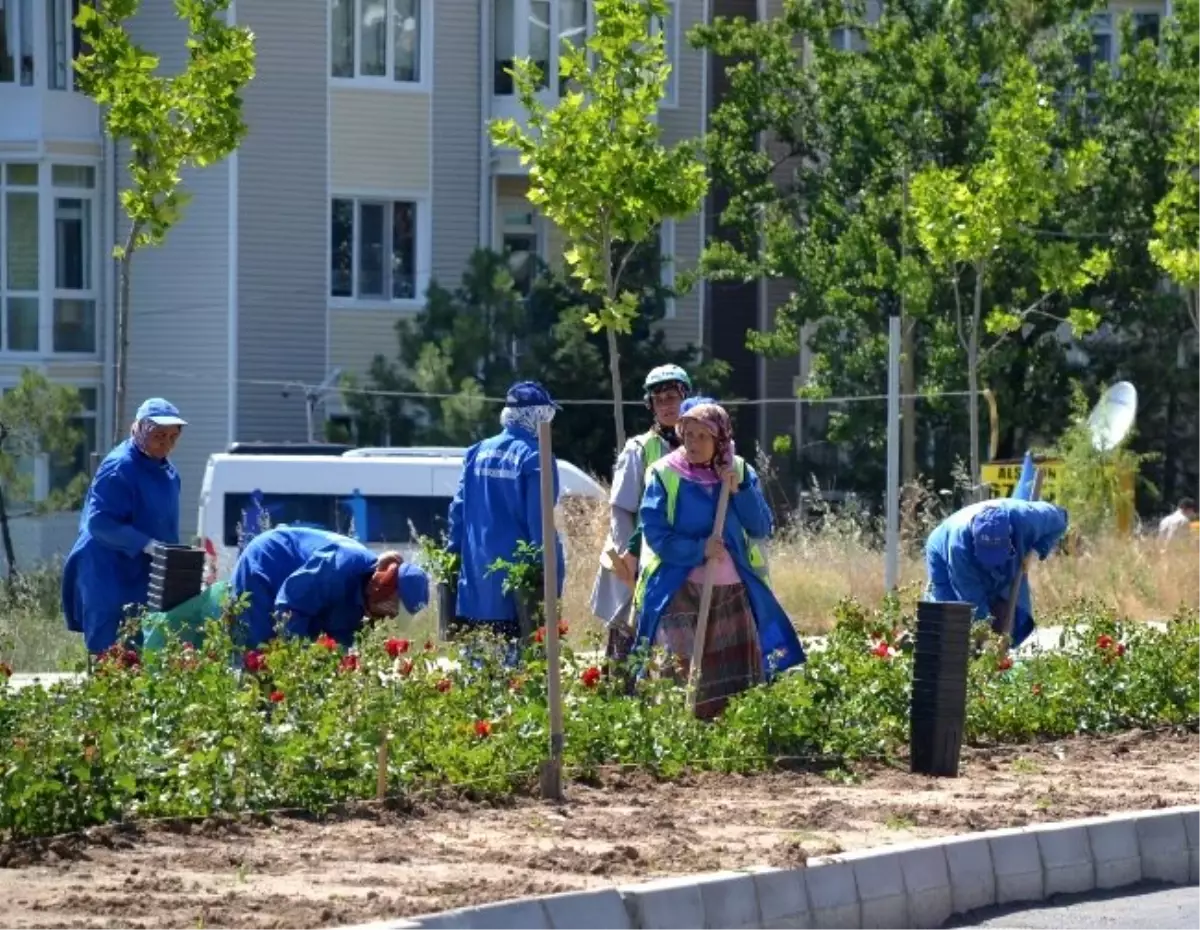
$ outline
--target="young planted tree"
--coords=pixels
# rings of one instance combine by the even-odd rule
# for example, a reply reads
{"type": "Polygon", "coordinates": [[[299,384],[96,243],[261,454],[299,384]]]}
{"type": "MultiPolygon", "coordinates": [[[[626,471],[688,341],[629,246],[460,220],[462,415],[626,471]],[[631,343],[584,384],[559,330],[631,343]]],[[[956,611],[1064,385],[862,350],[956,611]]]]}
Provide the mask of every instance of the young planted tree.
{"type": "MultiPolygon", "coordinates": [[[[1099,165],[1100,145],[1090,140],[1071,152],[1055,152],[1050,142],[1058,117],[1051,91],[1040,83],[1029,60],[1014,55],[1001,73],[1002,90],[989,131],[985,156],[966,170],[927,166],[913,177],[911,195],[916,238],[935,266],[942,270],[951,292],[954,330],[967,359],[971,479],[977,486],[980,477],[979,364],[1008,336],[1020,330],[1031,315],[1047,315],[1047,302],[1053,297],[1075,297],[1108,272],[1111,255],[1102,248],[1084,249],[1075,241],[1058,239],[1047,242],[1036,237],[1038,224],[1053,211],[1061,198],[1089,184],[1099,165]],[[1002,257],[1011,248],[1035,258],[1040,295],[1019,307],[996,302],[985,308],[985,298],[1002,257]]],[[[1065,318],[1076,333],[1091,331],[1099,322],[1098,314],[1086,308],[1072,308],[1065,318]]]]}
{"type": "Polygon", "coordinates": [[[28,504],[30,510],[68,508],[78,501],[87,476],[80,475],[68,486],[34,506],[33,465],[40,456],[49,456],[53,462],[69,459],[77,450],[83,437],[77,419],[82,409],[78,391],[71,387],[53,383],[40,373],[25,368],[17,385],[0,394],[0,543],[3,547],[10,582],[17,572],[16,557],[9,524],[9,507],[15,503],[28,504]]]}
{"type": "Polygon", "coordinates": [[[129,223],[122,242],[112,252],[118,263],[117,349],[113,441],[119,441],[126,427],[125,408],[130,316],[131,263],[136,249],[159,245],[179,219],[190,195],[180,184],[184,168],[207,166],[223,159],[237,147],[247,128],[242,118],[241,91],[254,75],[254,39],[248,28],[226,23],[231,0],[174,0],[176,12],[188,25],[186,68],[176,75],[158,74],[159,57],[133,42],[126,25],[141,7],[141,0],[93,0],[81,6],[75,22],[89,47],[75,62],[80,88],[104,108],[105,126],[121,157],[128,156],[128,185],[119,195],[129,223]]]}
{"type": "Polygon", "coordinates": [[[1149,241],[1150,252],[1158,266],[1183,290],[1193,328],[1200,331],[1200,316],[1197,311],[1200,283],[1200,168],[1200,108],[1193,106],[1174,137],[1169,155],[1170,171],[1168,191],[1155,208],[1154,238],[1149,241]]]}
{"type": "Polygon", "coordinates": [[[563,232],[569,244],[565,259],[583,291],[603,298],[601,306],[583,318],[593,332],[606,332],[618,449],[626,443],[617,334],[629,334],[638,311],[638,295],[625,285],[625,274],[640,247],[652,242],[663,220],[688,216],[699,209],[708,184],[695,142],[683,142],[669,149],[662,144],[656,117],[670,71],[659,24],[665,22],[669,9],[664,0],[595,0],[595,31],[582,48],[566,42],[561,48],[560,75],[568,89],[552,109],[541,102],[541,70],[529,60],[517,61],[512,72],[518,96],[527,113],[526,126],[514,120],[498,120],[490,127],[494,143],[515,149],[529,169],[529,200],[563,232]]]}

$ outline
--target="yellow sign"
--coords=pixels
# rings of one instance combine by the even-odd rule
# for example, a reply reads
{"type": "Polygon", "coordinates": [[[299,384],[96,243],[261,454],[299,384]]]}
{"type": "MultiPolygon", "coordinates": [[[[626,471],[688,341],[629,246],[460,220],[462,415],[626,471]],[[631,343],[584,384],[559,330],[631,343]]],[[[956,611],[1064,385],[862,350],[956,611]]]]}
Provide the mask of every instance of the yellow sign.
{"type": "MultiPolygon", "coordinates": [[[[1010,497],[1019,482],[1024,460],[985,463],[981,469],[981,480],[991,487],[994,497],[1010,497]]],[[[1040,499],[1051,502],[1055,501],[1058,471],[1062,464],[1060,460],[1045,460],[1035,464],[1044,474],[1040,499]]]]}

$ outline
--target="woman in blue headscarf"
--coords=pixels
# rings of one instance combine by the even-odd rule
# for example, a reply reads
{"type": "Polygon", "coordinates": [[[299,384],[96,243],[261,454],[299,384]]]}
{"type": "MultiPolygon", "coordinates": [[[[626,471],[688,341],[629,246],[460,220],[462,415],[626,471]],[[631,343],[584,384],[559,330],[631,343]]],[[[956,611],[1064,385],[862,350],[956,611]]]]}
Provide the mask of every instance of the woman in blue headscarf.
{"type": "Polygon", "coordinates": [[[175,406],[161,398],[151,398],[139,407],[128,438],[111,450],[98,467],[83,504],[78,537],[64,565],[61,601],[68,630],[83,633],[88,653],[96,655],[115,645],[127,605],[144,605],[147,601],[151,555],[157,543],[177,544],[179,540],[180,478],[169,458],[186,423],[175,406]]]}

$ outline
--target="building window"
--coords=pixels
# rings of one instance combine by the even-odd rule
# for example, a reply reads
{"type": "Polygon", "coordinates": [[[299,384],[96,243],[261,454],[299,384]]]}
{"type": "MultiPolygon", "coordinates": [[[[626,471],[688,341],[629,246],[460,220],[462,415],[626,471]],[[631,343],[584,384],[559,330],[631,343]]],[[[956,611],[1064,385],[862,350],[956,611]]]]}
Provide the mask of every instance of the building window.
{"type": "Polygon", "coordinates": [[[1157,46],[1160,38],[1160,15],[1156,12],[1137,12],[1133,14],[1134,34],[1135,44],[1148,39],[1157,46]]]}
{"type": "Polygon", "coordinates": [[[536,277],[540,255],[540,241],[537,216],[526,204],[513,205],[504,210],[501,249],[507,258],[515,289],[523,296],[528,296],[536,277]]]}
{"type": "Polygon", "coordinates": [[[1096,66],[1100,64],[1115,65],[1115,46],[1112,17],[1111,13],[1101,13],[1091,16],[1091,51],[1076,57],[1076,63],[1080,70],[1089,75],[1093,74],[1096,66]]]}
{"type": "Polygon", "coordinates": [[[33,86],[35,61],[33,49],[34,33],[33,0],[0,0],[0,83],[18,83],[25,86],[33,86]]]}
{"type": "Polygon", "coordinates": [[[89,166],[54,165],[52,169],[54,239],[54,282],[52,332],[53,351],[57,353],[77,353],[94,354],[97,350],[96,301],[94,274],[95,250],[94,241],[94,211],[95,169],[89,166]]]}
{"type": "Polygon", "coordinates": [[[416,202],[368,198],[334,198],[331,207],[331,297],[391,301],[416,299],[420,293],[418,220],[421,212],[416,202]]]}
{"type": "Polygon", "coordinates": [[[49,462],[49,487],[52,492],[66,490],[78,476],[89,474],[91,456],[98,448],[98,400],[99,392],[96,387],[80,387],[78,391],[81,403],[81,409],[73,424],[81,432],[81,440],[74,453],[69,458],[53,459],[49,462]]]}
{"type": "Polygon", "coordinates": [[[590,28],[591,4],[586,0],[493,0],[493,90],[497,96],[512,96],[515,90],[510,72],[516,60],[528,58],[541,70],[541,88],[555,87],[560,95],[566,92],[567,82],[559,75],[564,42],[579,48],[584,47],[590,28]]]}
{"type": "Polygon", "coordinates": [[[401,85],[421,84],[424,79],[423,49],[426,42],[425,0],[331,0],[331,54],[330,71],[332,78],[361,79],[376,82],[388,81],[401,85]]]}
{"type": "Polygon", "coordinates": [[[86,50],[81,31],[73,23],[78,14],[81,0],[45,0],[47,12],[48,87],[55,90],[70,90],[74,88],[74,73],[72,62],[86,50]]]}
{"type": "Polygon", "coordinates": [[[7,352],[39,352],[39,228],[38,165],[11,163],[1,167],[0,179],[0,314],[3,324],[0,328],[0,348],[7,352]]]}

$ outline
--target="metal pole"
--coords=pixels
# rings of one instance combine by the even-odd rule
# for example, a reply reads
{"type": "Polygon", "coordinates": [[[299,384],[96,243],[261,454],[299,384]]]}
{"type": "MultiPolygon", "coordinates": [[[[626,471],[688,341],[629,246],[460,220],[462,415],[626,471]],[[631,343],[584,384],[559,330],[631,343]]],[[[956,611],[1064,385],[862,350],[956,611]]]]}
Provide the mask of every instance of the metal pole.
{"type": "Polygon", "coordinates": [[[901,345],[901,317],[892,314],[889,318],[888,398],[887,405],[887,473],[885,586],[888,591],[894,591],[898,583],[899,543],[900,425],[900,367],[901,345]]]}

